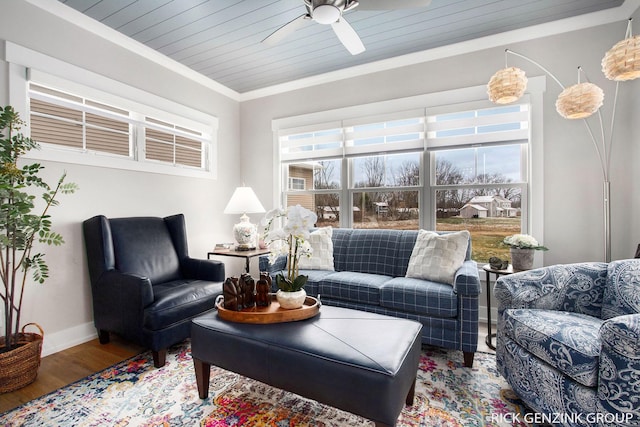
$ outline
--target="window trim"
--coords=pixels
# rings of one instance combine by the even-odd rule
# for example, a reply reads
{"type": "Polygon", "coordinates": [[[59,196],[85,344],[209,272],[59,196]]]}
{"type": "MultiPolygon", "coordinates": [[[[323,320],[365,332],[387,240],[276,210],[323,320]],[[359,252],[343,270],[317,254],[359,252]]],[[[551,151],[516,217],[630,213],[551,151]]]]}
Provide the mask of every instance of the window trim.
{"type": "MultiPolygon", "coordinates": [[[[488,103],[486,96],[486,86],[482,85],[383,101],[272,120],[272,126],[274,146],[273,167],[273,199],[275,205],[283,205],[287,191],[282,191],[283,177],[282,161],[280,156],[279,137],[280,130],[304,130],[322,123],[344,122],[366,116],[382,115],[415,109],[437,109],[442,106],[451,106],[457,104],[469,105],[474,102],[481,104],[488,103]]],[[[522,224],[523,231],[536,236],[537,239],[544,241],[543,219],[544,207],[543,190],[544,186],[543,141],[543,95],[546,89],[546,75],[529,78],[526,94],[529,96],[528,102],[530,106],[529,147],[528,165],[526,165],[527,181],[523,189],[522,209],[527,211],[527,222],[522,224]]],[[[435,200],[435,187],[431,187],[428,179],[433,171],[430,152],[425,149],[421,157],[422,163],[421,189],[419,202],[423,212],[420,219],[420,228],[435,230],[436,214],[431,212],[430,204],[435,200]]],[[[340,206],[348,206],[352,199],[352,189],[347,188],[349,174],[347,158],[343,158],[342,178],[343,188],[340,192],[340,206]]],[[[350,215],[341,215],[340,227],[352,227],[350,215]]],[[[542,257],[537,257],[539,263],[542,257]]]]}

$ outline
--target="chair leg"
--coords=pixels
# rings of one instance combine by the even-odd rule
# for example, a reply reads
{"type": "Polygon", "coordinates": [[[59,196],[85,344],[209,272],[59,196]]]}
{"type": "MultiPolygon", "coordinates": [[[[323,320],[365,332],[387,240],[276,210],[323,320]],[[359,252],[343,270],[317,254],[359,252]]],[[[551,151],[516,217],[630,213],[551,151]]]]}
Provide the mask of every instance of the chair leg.
{"type": "Polygon", "coordinates": [[[475,352],[463,352],[464,360],[464,366],[470,368],[472,368],[474,359],[475,352]]]}
{"type": "Polygon", "coordinates": [[[98,336],[100,344],[106,344],[110,342],[110,336],[108,331],[104,330],[98,330],[98,336]]]}
{"type": "Polygon", "coordinates": [[[166,355],[167,351],[166,349],[162,349],[157,351],[152,351],[154,365],[156,368],[160,368],[164,366],[166,362],[166,355]]]}

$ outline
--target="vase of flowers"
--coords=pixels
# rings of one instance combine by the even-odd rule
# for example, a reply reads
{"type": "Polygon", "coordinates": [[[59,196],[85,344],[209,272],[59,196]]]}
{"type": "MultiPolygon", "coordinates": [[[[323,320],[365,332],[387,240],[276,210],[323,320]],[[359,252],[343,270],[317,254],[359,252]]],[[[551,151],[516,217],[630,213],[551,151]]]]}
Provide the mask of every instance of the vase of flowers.
{"type": "Polygon", "coordinates": [[[534,250],[540,250],[545,251],[549,249],[544,246],[540,245],[536,239],[529,235],[523,234],[516,234],[506,237],[503,241],[504,244],[510,247],[511,261],[514,271],[522,271],[532,269],[534,258],[534,250]]]}
{"type": "Polygon", "coordinates": [[[311,228],[316,224],[317,214],[299,205],[282,209],[275,209],[268,212],[262,221],[265,228],[264,241],[270,250],[269,259],[272,264],[280,255],[285,255],[287,259],[286,270],[276,275],[276,284],[278,288],[276,295],[277,300],[282,308],[293,309],[302,307],[306,298],[306,292],[303,288],[309,277],[299,274],[299,261],[302,256],[312,257],[312,249],[308,241],[311,228]],[[275,221],[281,219],[282,227],[272,229],[275,221]]]}

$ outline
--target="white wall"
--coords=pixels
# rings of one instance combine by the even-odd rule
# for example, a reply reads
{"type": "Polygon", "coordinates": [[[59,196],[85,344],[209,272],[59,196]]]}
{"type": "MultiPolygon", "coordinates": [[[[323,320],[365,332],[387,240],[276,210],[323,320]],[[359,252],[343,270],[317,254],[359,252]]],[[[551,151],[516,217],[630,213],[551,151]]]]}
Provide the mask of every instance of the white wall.
{"type": "MultiPolygon", "coordinates": [[[[81,189],[75,194],[61,197],[61,205],[51,212],[55,230],[62,233],[66,241],[65,246],[45,249],[51,275],[45,284],[28,286],[22,322],[38,322],[45,330],[45,354],[85,341],[95,335],[92,320],[91,295],[80,222],[94,215],[103,214],[110,217],[143,215],[162,216],[183,212],[186,217],[191,256],[202,257],[218,242],[232,240],[231,227],[238,219],[221,213],[235,187],[241,184],[239,138],[239,106],[237,102],[170,71],[112,43],[66,22],[23,1],[3,2],[0,18],[0,38],[45,54],[219,118],[218,147],[218,176],[216,180],[190,178],[45,161],[44,177],[53,184],[63,171],[67,171],[69,181],[77,183],[81,189]]],[[[8,64],[0,60],[0,103],[5,106],[8,101],[8,64]]],[[[220,259],[228,264],[228,270],[241,271],[241,263],[220,259]]],[[[64,76],[72,81],[74,76],[64,76]]]]}
{"type": "MultiPolygon", "coordinates": [[[[600,70],[600,61],[606,51],[616,42],[624,37],[626,21],[565,34],[483,50],[472,53],[311,87],[282,94],[241,102],[242,155],[250,160],[246,164],[260,164],[263,176],[273,172],[274,142],[270,124],[273,119],[472,86],[485,85],[493,73],[504,66],[504,48],[509,48],[537,60],[551,71],[567,86],[577,83],[577,66],[582,65],[591,80],[605,90],[604,118],[610,119],[614,85],[604,78],[600,70]]],[[[552,250],[544,254],[544,265],[603,259],[603,236],[602,177],[596,154],[583,122],[563,120],[555,111],[555,100],[561,88],[549,78],[544,100],[543,144],[544,154],[544,218],[533,218],[544,222],[544,244],[552,250]]],[[[631,257],[640,238],[640,232],[631,226],[633,217],[631,208],[638,198],[632,191],[632,157],[628,155],[634,148],[631,132],[632,102],[631,91],[637,91],[640,81],[633,81],[622,85],[617,118],[616,135],[612,159],[612,259],[631,257]]],[[[263,201],[273,200],[274,180],[256,178],[248,181],[263,201]]],[[[543,75],[542,71],[522,59],[510,57],[509,64],[523,68],[530,77],[543,75]]]]}

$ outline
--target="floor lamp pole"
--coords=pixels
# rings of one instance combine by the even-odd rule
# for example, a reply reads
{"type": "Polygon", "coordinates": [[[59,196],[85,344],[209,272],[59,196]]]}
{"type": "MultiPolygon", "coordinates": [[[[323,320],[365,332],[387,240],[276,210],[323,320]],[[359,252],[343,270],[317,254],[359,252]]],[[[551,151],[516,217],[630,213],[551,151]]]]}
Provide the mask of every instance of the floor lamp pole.
{"type": "MultiPolygon", "coordinates": [[[[609,139],[606,138],[602,114],[599,108],[597,112],[599,120],[600,134],[601,145],[593,132],[586,118],[582,119],[586,127],[592,141],[600,162],[603,176],[603,191],[604,241],[604,258],[605,262],[611,262],[611,228],[610,215],[611,211],[610,194],[610,184],[609,175],[611,155],[611,150],[613,139],[614,125],[618,94],[619,82],[616,83],[610,130],[609,135],[609,139]]],[[[548,75],[564,90],[564,86],[556,76],[547,69],[537,62],[526,56],[510,50],[506,49],[504,54],[511,54],[526,60],[538,67],[548,75]]],[[[577,73],[584,72],[580,66],[577,73]]]]}

